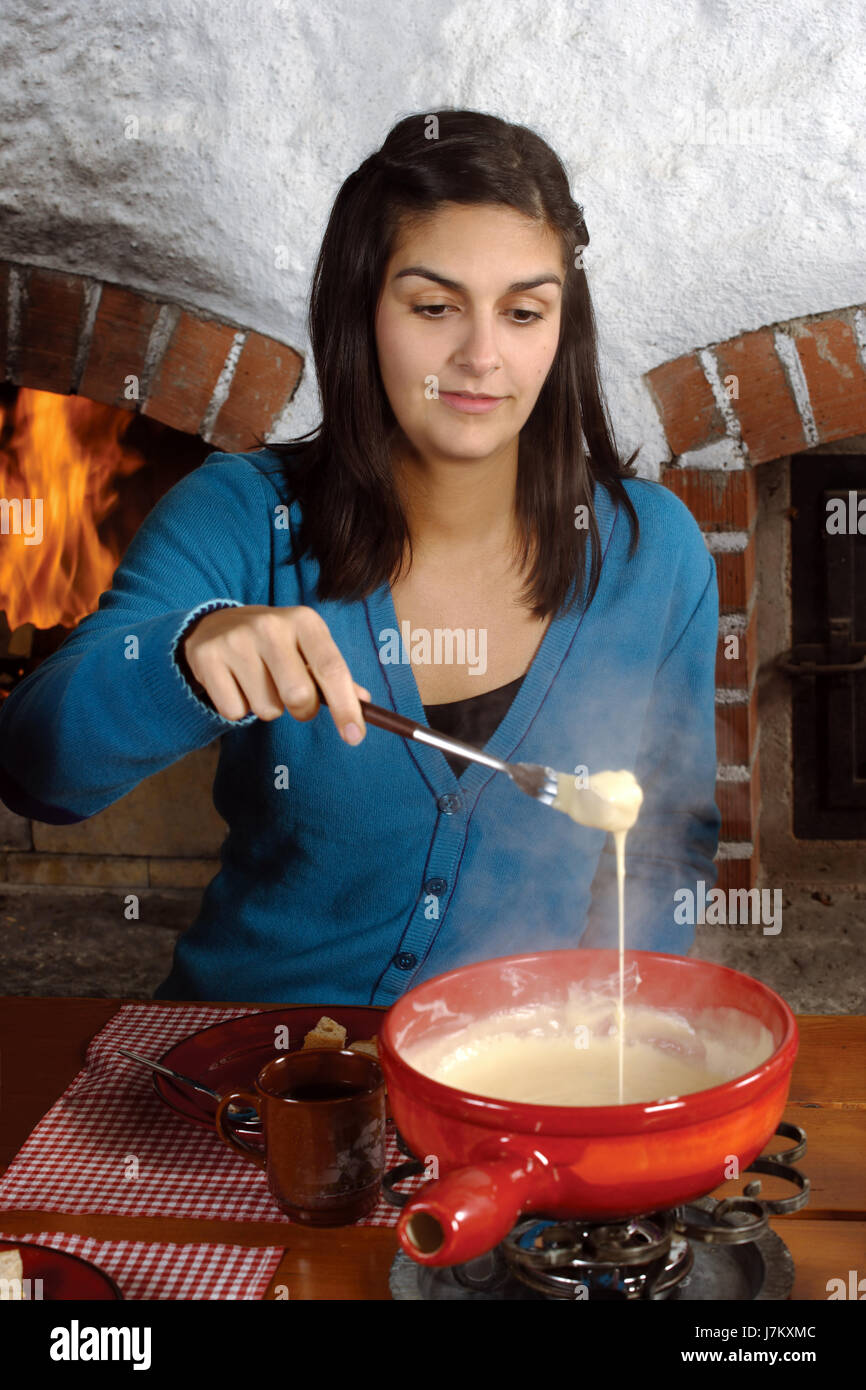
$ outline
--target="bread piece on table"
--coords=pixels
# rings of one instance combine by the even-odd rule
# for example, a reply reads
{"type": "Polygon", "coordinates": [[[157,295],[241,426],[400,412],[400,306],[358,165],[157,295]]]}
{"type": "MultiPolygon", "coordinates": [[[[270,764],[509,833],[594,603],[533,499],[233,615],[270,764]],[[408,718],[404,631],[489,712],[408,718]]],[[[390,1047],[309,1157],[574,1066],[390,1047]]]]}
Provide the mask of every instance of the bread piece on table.
{"type": "Polygon", "coordinates": [[[322,1016],[315,1027],[305,1035],[302,1051],[309,1048],[330,1048],[341,1050],[346,1047],[347,1030],[327,1016],[322,1016]]]}
{"type": "Polygon", "coordinates": [[[23,1263],[20,1253],[17,1249],[5,1251],[0,1251],[0,1281],[10,1281],[0,1283],[0,1300],[10,1301],[15,1300],[23,1300],[23,1290],[22,1286],[23,1272],[23,1263]]]}
{"type": "Polygon", "coordinates": [[[369,1055],[378,1060],[379,1055],[378,1048],[378,1043],[376,1037],[368,1040],[363,1040],[357,1041],[349,1045],[348,1050],[359,1052],[369,1055]]]}

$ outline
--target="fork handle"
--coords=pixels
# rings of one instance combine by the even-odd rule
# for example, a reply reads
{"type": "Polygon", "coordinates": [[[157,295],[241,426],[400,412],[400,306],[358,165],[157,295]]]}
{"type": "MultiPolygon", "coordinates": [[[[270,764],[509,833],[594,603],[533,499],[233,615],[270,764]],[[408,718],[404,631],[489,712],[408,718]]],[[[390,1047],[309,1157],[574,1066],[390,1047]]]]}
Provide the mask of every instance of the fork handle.
{"type": "MultiPolygon", "coordinates": [[[[395,711],[361,700],[360,705],[367,723],[405,738],[421,742],[476,763],[510,774],[507,762],[483,751],[475,746],[434,731],[427,726],[399,714],[395,711]]],[[[313,677],[321,704],[327,705],[327,700],[313,677]]]]}
{"type": "Polygon", "coordinates": [[[414,738],[417,731],[425,731],[425,726],[386,708],[361,700],[361,707],[365,720],[372,725],[407,738],[414,738]]]}
{"type": "MultiPolygon", "coordinates": [[[[511,775],[508,763],[471,745],[437,732],[392,710],[361,700],[360,705],[366,722],[407,739],[413,739],[435,747],[440,750],[511,775]]],[[[316,689],[320,702],[327,707],[327,701],[311,669],[306,667],[316,689]]]]}
{"type": "Polygon", "coordinates": [[[499,771],[509,772],[508,764],[503,760],[485,752],[475,746],[434,731],[428,727],[384,708],[361,700],[361,706],[365,719],[373,725],[407,738],[427,744],[438,749],[499,771]]]}

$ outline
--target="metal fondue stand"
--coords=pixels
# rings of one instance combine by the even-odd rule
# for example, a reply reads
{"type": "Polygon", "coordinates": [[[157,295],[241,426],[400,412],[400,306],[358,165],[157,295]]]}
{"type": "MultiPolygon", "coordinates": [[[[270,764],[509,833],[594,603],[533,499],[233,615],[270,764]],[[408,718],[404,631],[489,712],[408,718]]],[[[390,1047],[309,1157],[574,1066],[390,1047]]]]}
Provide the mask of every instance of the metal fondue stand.
{"type": "MultiPolygon", "coordinates": [[[[700,1198],[686,1205],[631,1218],[618,1223],[552,1219],[539,1212],[522,1219],[503,1242],[484,1255],[463,1265],[432,1267],[419,1265],[401,1250],[391,1266],[390,1287],[394,1300],[499,1300],[566,1299],[573,1301],[614,1300],[783,1300],[789,1298],[794,1282],[794,1264],[786,1245],[769,1227],[769,1216],[797,1212],[808,1203],[810,1182],[793,1164],[806,1152],[806,1133],[801,1127],[780,1121],[775,1134],[795,1141],[791,1148],[755,1159],[744,1172],[773,1176],[794,1184],[798,1191],[782,1199],[762,1199],[760,1178],[747,1184],[742,1195],[724,1199],[700,1198]]],[[[413,1156],[398,1133],[397,1144],[410,1159],[385,1173],[382,1194],[392,1205],[403,1207],[411,1197],[395,1190],[395,1184],[425,1172],[425,1164],[413,1156]]]]}

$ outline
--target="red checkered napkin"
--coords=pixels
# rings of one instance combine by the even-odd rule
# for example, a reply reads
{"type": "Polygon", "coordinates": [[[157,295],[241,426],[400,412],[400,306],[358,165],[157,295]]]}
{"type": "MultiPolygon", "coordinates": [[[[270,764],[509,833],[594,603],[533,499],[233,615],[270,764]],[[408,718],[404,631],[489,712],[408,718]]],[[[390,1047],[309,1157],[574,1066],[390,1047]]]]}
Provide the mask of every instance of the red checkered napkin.
{"type": "MultiPolygon", "coordinates": [[[[16,1209],[116,1215],[291,1223],[270,1195],[264,1170],[224,1145],[215,1132],[182,1118],[157,1097],[149,1071],[116,1053],[119,1045],[155,1058],[190,1034],[218,1022],[243,1015],[250,1010],[201,1006],[180,1007],[149,1004],[124,1005],[88,1045],[85,1066],[32,1132],[0,1181],[0,1210],[16,1209]]],[[[395,1226],[400,1212],[381,1198],[376,1208],[357,1225],[395,1226]]],[[[407,1160],[395,1143],[390,1125],[385,1159],[387,1168],[407,1160]]],[[[400,1185],[404,1193],[414,1191],[425,1179],[417,1178],[400,1185]]]]}
{"type": "Polygon", "coordinates": [[[284,1252],[281,1247],[242,1247],[237,1245],[148,1243],[122,1240],[103,1241],[74,1234],[51,1232],[21,1234],[0,1232],[0,1239],[22,1245],[32,1243],[65,1251],[89,1262],[113,1279],[125,1300],[257,1300],[263,1297],[284,1252]]]}

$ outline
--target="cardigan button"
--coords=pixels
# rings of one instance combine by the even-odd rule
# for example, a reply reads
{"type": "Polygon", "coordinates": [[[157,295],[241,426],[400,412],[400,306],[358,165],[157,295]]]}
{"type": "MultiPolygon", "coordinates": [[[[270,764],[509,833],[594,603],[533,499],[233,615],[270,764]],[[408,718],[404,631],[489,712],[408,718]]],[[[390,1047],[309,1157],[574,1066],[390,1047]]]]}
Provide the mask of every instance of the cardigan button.
{"type": "Polygon", "coordinates": [[[457,794],[449,793],[440,796],[437,803],[440,810],[443,814],[452,815],[458,812],[461,808],[461,797],[457,794]]]}
{"type": "Polygon", "coordinates": [[[424,884],[424,891],[436,896],[440,896],[447,890],[447,881],[442,878],[430,878],[424,884]]]}
{"type": "Polygon", "coordinates": [[[417,964],[417,958],[413,953],[400,951],[394,958],[394,962],[399,969],[408,971],[414,968],[417,964]]]}

